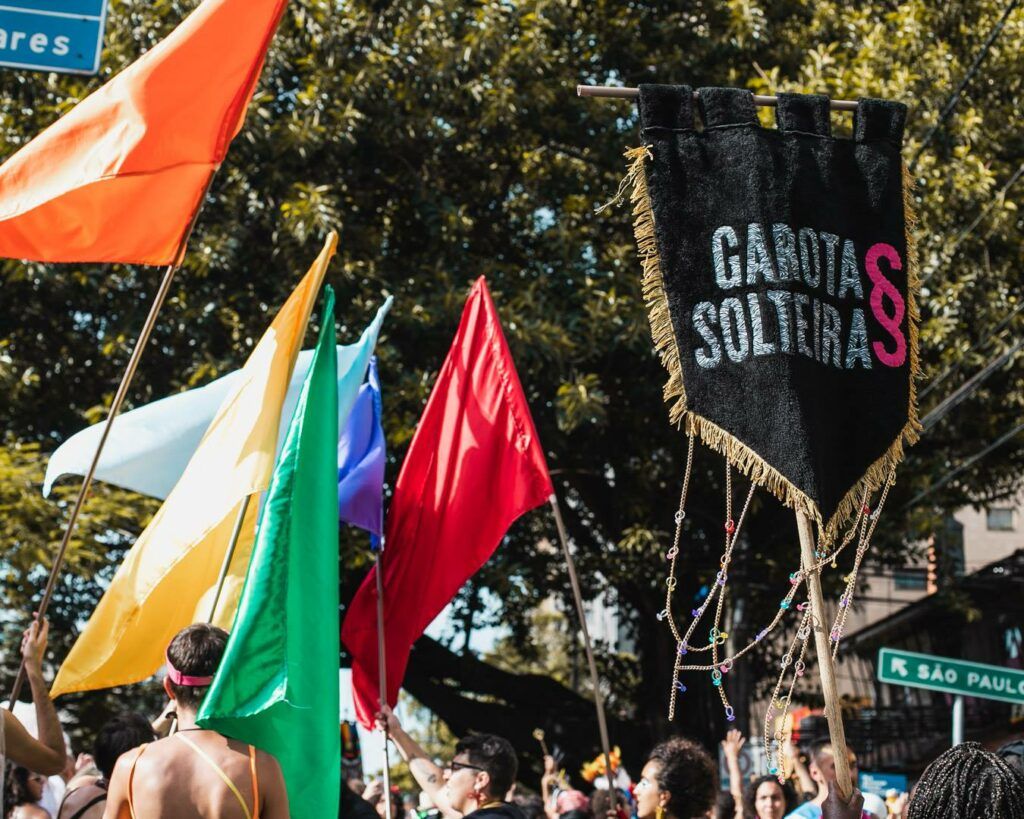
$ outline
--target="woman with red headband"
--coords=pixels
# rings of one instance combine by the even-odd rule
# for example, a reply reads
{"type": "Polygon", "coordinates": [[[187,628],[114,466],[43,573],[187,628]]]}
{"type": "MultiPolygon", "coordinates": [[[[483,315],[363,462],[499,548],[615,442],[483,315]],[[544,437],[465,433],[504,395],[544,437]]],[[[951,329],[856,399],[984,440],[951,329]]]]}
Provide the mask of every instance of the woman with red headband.
{"type": "Polygon", "coordinates": [[[289,816],[284,779],[278,762],[269,754],[196,725],[196,715],[222,657],[228,636],[224,630],[208,624],[193,624],[177,634],[167,649],[167,675],[163,686],[173,703],[178,729],[173,735],[122,755],[112,775],[104,819],[172,819],[202,817],[225,819],[285,819],[289,816]]]}

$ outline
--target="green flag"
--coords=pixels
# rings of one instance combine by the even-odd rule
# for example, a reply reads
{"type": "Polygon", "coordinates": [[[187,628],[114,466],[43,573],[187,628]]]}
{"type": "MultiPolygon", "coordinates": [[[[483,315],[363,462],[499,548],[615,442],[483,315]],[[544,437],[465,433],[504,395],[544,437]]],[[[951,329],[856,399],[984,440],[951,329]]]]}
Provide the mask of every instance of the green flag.
{"type": "Polygon", "coordinates": [[[286,781],[291,816],[316,818],[337,816],[340,781],[339,633],[337,627],[339,603],[337,457],[338,425],[337,369],[333,290],[326,288],[320,337],[278,460],[262,513],[242,595],[223,660],[198,715],[198,724],[269,752],[279,760],[286,781]]]}

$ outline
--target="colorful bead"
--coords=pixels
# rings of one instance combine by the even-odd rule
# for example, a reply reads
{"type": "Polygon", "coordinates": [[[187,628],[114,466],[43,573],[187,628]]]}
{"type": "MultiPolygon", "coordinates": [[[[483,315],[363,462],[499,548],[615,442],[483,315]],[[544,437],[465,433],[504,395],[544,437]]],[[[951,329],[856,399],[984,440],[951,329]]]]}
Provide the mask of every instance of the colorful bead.
{"type": "Polygon", "coordinates": [[[685,643],[680,643],[678,647],[677,652],[680,656],[687,654],[687,647],[685,643]]]}
{"type": "Polygon", "coordinates": [[[699,616],[701,612],[701,608],[691,609],[691,614],[694,618],[695,617],[699,616]]]}
{"type": "Polygon", "coordinates": [[[755,638],[755,642],[761,641],[768,633],[768,629],[763,629],[757,634],[755,638]]]}
{"type": "Polygon", "coordinates": [[[779,607],[782,609],[787,610],[790,608],[790,600],[784,598],[781,602],[779,607]]]}
{"type": "Polygon", "coordinates": [[[712,683],[715,687],[720,686],[722,681],[722,677],[721,672],[716,669],[711,672],[712,683]]]}
{"type": "Polygon", "coordinates": [[[841,638],[841,631],[838,629],[833,629],[830,635],[831,640],[834,642],[838,642],[841,638]]]}
{"type": "Polygon", "coordinates": [[[778,773],[778,769],[774,766],[770,766],[768,770],[770,775],[775,775],[778,773]]]}
{"type": "Polygon", "coordinates": [[[667,610],[661,610],[656,616],[656,618],[659,622],[664,620],[666,618],[667,614],[667,610]]]}
{"type": "Polygon", "coordinates": [[[666,558],[669,560],[674,560],[678,555],[678,548],[674,546],[666,553],[666,558]]]}
{"type": "Polygon", "coordinates": [[[683,693],[687,692],[687,687],[680,680],[675,686],[678,692],[683,693]]]}
{"type": "Polygon", "coordinates": [[[731,535],[735,532],[735,522],[730,518],[725,525],[725,532],[731,535]]]}
{"type": "Polygon", "coordinates": [[[735,715],[734,710],[732,706],[725,706],[725,713],[727,721],[731,722],[735,721],[735,715]]]}
{"type": "Polygon", "coordinates": [[[792,585],[796,585],[800,582],[800,578],[799,574],[794,572],[789,575],[789,579],[792,585]]]}
{"type": "Polygon", "coordinates": [[[797,611],[802,612],[810,608],[810,603],[806,602],[802,602],[796,606],[797,611]]]}

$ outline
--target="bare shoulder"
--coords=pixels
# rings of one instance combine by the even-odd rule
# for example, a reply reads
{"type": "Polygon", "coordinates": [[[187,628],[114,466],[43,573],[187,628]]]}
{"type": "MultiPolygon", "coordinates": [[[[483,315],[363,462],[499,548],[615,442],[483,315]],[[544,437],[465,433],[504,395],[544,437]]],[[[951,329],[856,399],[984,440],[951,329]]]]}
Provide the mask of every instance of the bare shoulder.
{"type": "Polygon", "coordinates": [[[117,776],[119,773],[126,776],[132,767],[141,755],[152,747],[152,744],[144,744],[123,753],[116,761],[113,776],[117,776]]]}
{"type": "Polygon", "coordinates": [[[276,757],[269,753],[258,748],[256,752],[257,768],[261,776],[274,778],[283,777],[280,765],[276,757]]]}
{"type": "Polygon", "coordinates": [[[18,819],[51,819],[48,812],[34,805],[22,805],[14,815],[18,819]]]}

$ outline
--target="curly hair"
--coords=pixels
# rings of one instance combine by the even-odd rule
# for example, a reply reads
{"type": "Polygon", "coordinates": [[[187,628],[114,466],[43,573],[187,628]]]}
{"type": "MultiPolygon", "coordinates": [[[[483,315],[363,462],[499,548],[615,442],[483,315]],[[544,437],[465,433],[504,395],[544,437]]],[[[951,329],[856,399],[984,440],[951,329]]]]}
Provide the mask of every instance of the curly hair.
{"type": "Polygon", "coordinates": [[[652,751],[648,760],[658,763],[659,767],[655,776],[658,788],[669,793],[668,812],[677,819],[689,819],[704,815],[714,807],[717,787],[716,768],[709,755],[699,744],[681,737],[675,737],[659,744],[652,751]]]}
{"type": "Polygon", "coordinates": [[[766,775],[751,782],[743,789],[743,806],[745,819],[757,819],[756,804],[757,791],[763,783],[771,783],[781,789],[785,807],[785,816],[797,808],[797,797],[790,783],[780,784],[777,777],[766,775]]]}
{"type": "Polygon", "coordinates": [[[986,819],[993,816],[1002,819],[1024,819],[1024,776],[996,754],[984,750],[979,743],[967,742],[952,748],[933,761],[924,772],[915,789],[909,805],[908,819],[986,819]]]}

